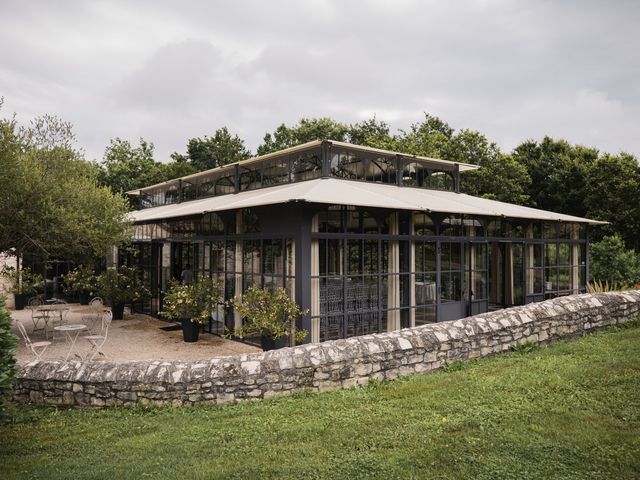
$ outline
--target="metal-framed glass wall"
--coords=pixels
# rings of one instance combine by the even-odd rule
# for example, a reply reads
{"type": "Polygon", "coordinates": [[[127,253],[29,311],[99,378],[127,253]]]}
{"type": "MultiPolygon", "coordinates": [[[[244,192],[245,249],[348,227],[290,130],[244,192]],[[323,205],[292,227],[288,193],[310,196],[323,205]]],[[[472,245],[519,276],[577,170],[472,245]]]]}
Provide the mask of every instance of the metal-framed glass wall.
{"type": "Polygon", "coordinates": [[[318,265],[311,283],[318,300],[317,308],[313,309],[314,319],[319,326],[317,337],[318,341],[460,318],[500,308],[583,291],[586,284],[586,231],[577,224],[545,223],[515,219],[501,219],[413,212],[404,228],[401,218],[408,214],[335,206],[321,211],[317,216],[313,236],[318,265]],[[348,218],[360,218],[359,228],[348,228],[348,218]]]}
{"type": "Polygon", "coordinates": [[[285,288],[291,296],[295,296],[295,240],[290,236],[278,236],[262,231],[259,215],[255,211],[246,209],[221,215],[211,213],[191,218],[166,220],[155,224],[137,225],[134,239],[135,255],[121,256],[121,261],[136,265],[140,270],[145,282],[152,292],[152,298],[149,304],[144,306],[145,313],[157,314],[161,309],[163,292],[168,286],[170,281],[180,281],[182,272],[188,268],[196,278],[202,276],[219,279],[225,297],[213,314],[210,323],[204,327],[206,331],[220,334],[234,331],[240,321],[226,301],[239,297],[252,285],[273,290],[280,287],[285,288]]]}

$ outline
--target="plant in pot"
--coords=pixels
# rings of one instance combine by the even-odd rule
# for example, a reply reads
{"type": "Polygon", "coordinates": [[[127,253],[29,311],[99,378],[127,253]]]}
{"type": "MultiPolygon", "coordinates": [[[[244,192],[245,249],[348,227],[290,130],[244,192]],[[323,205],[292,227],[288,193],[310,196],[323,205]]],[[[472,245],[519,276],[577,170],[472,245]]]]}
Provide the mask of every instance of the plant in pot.
{"type": "Polygon", "coordinates": [[[300,317],[307,314],[308,310],[301,309],[288,295],[285,289],[277,288],[274,292],[251,285],[242,297],[234,302],[236,311],[245,319],[243,326],[234,333],[241,338],[252,335],[260,335],[262,348],[266,351],[286,346],[287,340],[292,346],[303,341],[307,335],[307,331],[296,329],[296,320],[300,317]]]}
{"type": "Polygon", "coordinates": [[[202,277],[190,284],[183,285],[178,282],[172,282],[165,295],[163,310],[159,313],[166,318],[181,321],[184,342],[197,342],[202,325],[208,323],[212,313],[222,299],[220,282],[210,278],[202,277]]]}
{"type": "Polygon", "coordinates": [[[108,269],[98,277],[97,282],[99,295],[111,306],[114,320],[122,320],[124,316],[124,307],[126,303],[137,301],[150,296],[150,292],[143,284],[135,267],[121,266],[117,269],[113,268],[108,269]]]}
{"type": "Polygon", "coordinates": [[[9,283],[8,292],[14,294],[15,304],[15,309],[20,310],[24,309],[28,297],[35,295],[37,291],[37,287],[41,285],[42,281],[42,276],[38,274],[34,274],[28,267],[23,268],[19,270],[13,267],[6,266],[2,269],[1,274],[9,283]]]}
{"type": "Polygon", "coordinates": [[[77,293],[81,305],[88,305],[91,297],[95,295],[98,290],[98,278],[90,267],[80,266],[64,276],[64,280],[67,293],[77,293]]]}

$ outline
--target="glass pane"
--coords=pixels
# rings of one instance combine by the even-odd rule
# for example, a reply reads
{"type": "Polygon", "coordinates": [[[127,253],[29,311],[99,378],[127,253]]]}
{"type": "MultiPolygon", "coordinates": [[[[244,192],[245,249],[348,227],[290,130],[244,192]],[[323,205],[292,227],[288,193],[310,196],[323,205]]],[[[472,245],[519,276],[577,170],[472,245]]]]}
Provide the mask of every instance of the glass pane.
{"type": "Polygon", "coordinates": [[[546,239],[554,239],[558,238],[558,233],[557,229],[558,227],[557,223],[556,223],[547,222],[543,223],[543,238],[546,239]]]}
{"type": "Polygon", "coordinates": [[[447,172],[438,170],[436,170],[431,173],[430,178],[430,187],[431,189],[451,191],[453,190],[453,178],[451,172],[447,172]]]}
{"type": "Polygon", "coordinates": [[[557,244],[553,243],[549,244],[545,244],[545,266],[549,267],[557,265],[557,244]]]}
{"type": "Polygon", "coordinates": [[[441,301],[445,302],[450,301],[460,301],[462,294],[462,276],[460,272],[442,272],[441,277],[441,301]]]}
{"type": "Polygon", "coordinates": [[[362,243],[364,243],[364,273],[373,274],[378,273],[378,242],[374,240],[366,240],[362,243]]]}
{"type": "Polygon", "coordinates": [[[527,246],[528,251],[527,264],[528,267],[543,267],[543,244],[531,244],[527,246]]]}
{"type": "Polygon", "coordinates": [[[378,158],[371,158],[368,162],[367,180],[372,182],[387,183],[396,183],[395,166],[395,159],[383,157],[378,158]]]}
{"type": "Polygon", "coordinates": [[[431,273],[427,274],[419,274],[415,275],[415,299],[416,305],[420,305],[435,304],[436,300],[436,277],[435,273],[431,273]]]}
{"type": "Polygon", "coordinates": [[[405,186],[416,187],[428,187],[428,172],[426,168],[422,165],[418,163],[414,162],[409,164],[404,167],[402,179],[405,186]]]}
{"type": "Polygon", "coordinates": [[[475,300],[482,300],[488,298],[487,283],[487,271],[472,271],[472,286],[473,284],[472,299],[475,300]]]}
{"type": "Polygon", "coordinates": [[[564,243],[560,243],[558,247],[559,247],[558,252],[558,257],[559,265],[571,265],[571,245],[564,243]]]}
{"type": "Polygon", "coordinates": [[[559,267],[559,275],[558,280],[559,290],[565,292],[570,290],[571,286],[571,267],[559,267]]]}
{"type": "Polygon", "coordinates": [[[302,181],[320,177],[322,174],[322,163],[320,159],[320,153],[319,151],[296,156],[292,158],[292,181],[302,181]]]}
{"type": "Polygon", "coordinates": [[[414,233],[417,235],[432,236],[436,236],[436,230],[435,225],[431,217],[423,213],[417,213],[413,215],[414,233]]]}
{"type": "Polygon", "coordinates": [[[462,217],[451,216],[443,220],[440,227],[440,235],[445,236],[463,236],[463,222],[462,217]]]}
{"type": "Polygon", "coordinates": [[[415,325],[417,326],[436,322],[436,311],[435,307],[424,306],[426,307],[419,307],[415,309],[415,325]]]}

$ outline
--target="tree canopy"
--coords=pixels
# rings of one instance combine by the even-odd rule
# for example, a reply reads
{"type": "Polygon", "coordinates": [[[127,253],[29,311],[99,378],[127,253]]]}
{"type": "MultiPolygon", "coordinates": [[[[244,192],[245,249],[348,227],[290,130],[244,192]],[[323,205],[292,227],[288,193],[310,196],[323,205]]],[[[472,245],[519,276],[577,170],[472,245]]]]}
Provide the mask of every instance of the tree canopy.
{"type": "Polygon", "coordinates": [[[75,141],[70,124],[51,116],[44,116],[33,121],[30,127],[19,127],[15,119],[0,119],[0,183],[3,187],[0,197],[0,251],[21,256],[32,255],[41,258],[71,259],[80,261],[98,256],[103,256],[109,246],[128,240],[128,223],[125,217],[128,207],[127,202],[122,196],[113,194],[109,188],[97,185],[98,172],[95,165],[84,160],[80,152],[73,148],[75,141]]]}
{"type": "Polygon", "coordinates": [[[154,144],[140,137],[138,146],[132,145],[129,141],[119,138],[113,138],[107,147],[102,162],[99,166],[100,171],[99,180],[101,184],[110,187],[113,192],[122,193],[190,174],[196,171],[185,159],[179,158],[167,163],[158,162],[154,158],[154,144]]]}
{"type": "Polygon", "coordinates": [[[171,156],[176,163],[185,162],[189,165],[196,171],[203,171],[239,161],[251,157],[251,153],[246,147],[244,141],[239,136],[231,134],[225,126],[216,130],[212,137],[205,136],[201,138],[191,138],[187,144],[187,151],[186,155],[175,153],[171,156]]]}

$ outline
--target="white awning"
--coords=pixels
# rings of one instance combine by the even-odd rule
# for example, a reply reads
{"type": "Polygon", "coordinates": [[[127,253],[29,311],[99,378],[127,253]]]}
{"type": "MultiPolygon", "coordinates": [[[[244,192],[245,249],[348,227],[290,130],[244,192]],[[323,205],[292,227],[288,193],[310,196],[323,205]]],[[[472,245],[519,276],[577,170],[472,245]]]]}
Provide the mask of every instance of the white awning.
{"type": "Polygon", "coordinates": [[[594,224],[607,224],[605,222],[540,210],[453,192],[394,186],[386,184],[370,183],[329,178],[322,178],[303,182],[288,184],[216,197],[212,197],[170,205],[130,212],[129,217],[133,222],[139,223],[206,213],[299,201],[303,202],[420,211],[517,218],[547,221],[561,221],[594,224]]]}

